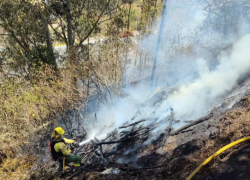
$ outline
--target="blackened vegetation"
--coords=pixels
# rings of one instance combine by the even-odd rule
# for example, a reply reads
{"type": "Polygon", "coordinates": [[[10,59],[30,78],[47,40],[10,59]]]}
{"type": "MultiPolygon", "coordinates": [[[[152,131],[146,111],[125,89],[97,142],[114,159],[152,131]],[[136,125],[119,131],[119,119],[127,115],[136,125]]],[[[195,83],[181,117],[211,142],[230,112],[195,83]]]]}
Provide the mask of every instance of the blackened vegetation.
{"type": "MultiPolygon", "coordinates": [[[[214,111],[209,115],[203,118],[201,122],[192,125],[192,131],[183,131],[176,135],[169,135],[168,141],[175,139],[174,141],[179,143],[171,148],[171,144],[166,143],[163,149],[166,148],[159,155],[158,150],[161,146],[162,140],[165,134],[163,134],[151,144],[146,146],[139,146],[137,140],[133,144],[131,140],[117,143],[119,149],[113,149],[113,152],[117,151],[117,153],[110,157],[104,167],[107,168],[118,168],[121,172],[118,174],[110,174],[106,175],[89,173],[82,173],[79,175],[79,179],[83,178],[90,179],[140,179],[179,180],[184,179],[207,158],[221,148],[229,143],[238,139],[249,135],[248,119],[245,119],[249,108],[248,100],[249,96],[248,94],[234,105],[232,109],[219,113],[214,111]],[[211,136],[211,128],[216,135],[217,136],[211,136]],[[239,106],[241,107],[241,111],[239,111],[239,106]],[[129,147],[131,151],[127,151],[129,147]]],[[[199,173],[192,179],[204,179],[248,179],[249,175],[247,169],[250,168],[249,157],[250,146],[246,142],[234,147],[218,156],[207,165],[201,169],[199,173]]],[[[124,135],[129,135],[133,134],[132,127],[129,132],[124,130],[124,135]]],[[[139,124],[134,127],[134,131],[139,130],[140,128],[139,124]]],[[[137,135],[132,137],[136,139],[137,135]]]]}
{"type": "MultiPolygon", "coordinates": [[[[84,165],[77,169],[69,168],[67,172],[62,175],[61,178],[75,179],[100,180],[104,179],[106,180],[117,179],[121,180],[134,179],[142,180],[146,179],[169,180],[182,180],[188,177],[193,170],[198,167],[201,163],[218,150],[224,146],[245,136],[249,136],[250,129],[249,125],[250,121],[249,116],[249,111],[250,107],[249,100],[250,96],[246,95],[237,101],[233,107],[225,111],[220,111],[220,107],[216,108],[201,120],[186,129],[181,131],[175,135],[168,134],[165,145],[162,147],[162,142],[168,131],[164,132],[151,143],[143,143],[153,136],[151,132],[153,128],[145,127],[145,120],[138,121],[131,124],[127,124],[120,127],[121,132],[115,131],[107,135],[107,139],[99,140],[95,138],[87,145],[79,148],[76,152],[84,157],[83,161],[84,165]],[[111,169],[111,172],[107,174],[101,174],[105,169],[111,169]],[[117,173],[111,173],[115,169],[120,171],[117,173]]],[[[201,169],[197,175],[193,178],[194,180],[203,179],[249,179],[249,173],[250,163],[249,155],[250,149],[249,142],[244,142],[226,151],[214,159],[201,169]]]]}
{"type": "Polygon", "coordinates": [[[197,144],[198,141],[196,140],[192,140],[194,141],[190,141],[177,147],[173,152],[173,156],[182,156],[182,155],[186,156],[190,154],[195,152],[196,150],[200,149],[198,145],[197,144]]]}
{"type": "Polygon", "coordinates": [[[93,141],[92,139],[91,142],[92,149],[95,149],[95,153],[93,153],[93,157],[97,155],[101,157],[101,159],[106,159],[101,161],[108,163],[110,158],[114,160],[117,154],[118,155],[128,155],[135,152],[133,149],[136,149],[141,146],[143,142],[145,142],[148,138],[152,129],[152,128],[142,126],[142,125],[139,126],[140,123],[144,121],[145,120],[140,120],[140,121],[124,126],[120,127],[120,129],[125,129],[119,133],[111,133],[105,140],[101,141],[99,141],[96,137],[93,141]]]}

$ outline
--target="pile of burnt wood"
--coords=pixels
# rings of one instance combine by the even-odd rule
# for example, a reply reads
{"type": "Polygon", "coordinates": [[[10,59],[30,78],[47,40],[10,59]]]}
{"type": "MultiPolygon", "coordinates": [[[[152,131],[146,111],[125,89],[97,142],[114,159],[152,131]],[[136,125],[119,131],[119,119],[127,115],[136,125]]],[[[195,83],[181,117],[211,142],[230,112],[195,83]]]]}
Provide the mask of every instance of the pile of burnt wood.
{"type": "Polygon", "coordinates": [[[149,138],[150,132],[153,128],[151,127],[145,127],[142,125],[145,120],[141,120],[130,124],[119,127],[120,132],[118,134],[118,130],[112,132],[112,133],[108,134],[106,138],[104,140],[100,141],[99,139],[95,138],[91,140],[88,144],[77,149],[78,150],[74,153],[77,153],[83,156],[83,163],[88,163],[86,162],[95,163],[101,163],[106,164],[116,156],[123,155],[124,155],[125,151],[132,148],[132,147],[139,146],[149,138]]]}

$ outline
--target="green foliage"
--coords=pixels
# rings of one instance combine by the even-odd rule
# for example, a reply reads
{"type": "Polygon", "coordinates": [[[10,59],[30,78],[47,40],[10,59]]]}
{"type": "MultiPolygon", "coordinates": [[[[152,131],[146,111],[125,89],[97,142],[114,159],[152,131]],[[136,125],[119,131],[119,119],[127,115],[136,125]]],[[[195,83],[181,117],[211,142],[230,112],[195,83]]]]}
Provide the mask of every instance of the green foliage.
{"type": "Polygon", "coordinates": [[[36,47],[32,47],[31,51],[27,52],[25,52],[25,56],[28,57],[28,58],[30,62],[29,64],[32,64],[33,67],[41,67],[42,64],[55,65],[57,65],[54,62],[53,55],[54,54],[52,54],[48,51],[47,47],[43,46],[34,46],[36,47]]]}
{"type": "MultiPolygon", "coordinates": [[[[88,17],[84,15],[82,15],[79,19],[77,25],[77,30],[76,28],[77,36],[81,37],[79,36],[83,36],[86,35],[86,31],[87,32],[92,28],[93,28],[95,23],[95,19],[88,17]]],[[[97,25],[95,28],[94,33],[97,33],[101,31],[101,28],[97,25]]]]}

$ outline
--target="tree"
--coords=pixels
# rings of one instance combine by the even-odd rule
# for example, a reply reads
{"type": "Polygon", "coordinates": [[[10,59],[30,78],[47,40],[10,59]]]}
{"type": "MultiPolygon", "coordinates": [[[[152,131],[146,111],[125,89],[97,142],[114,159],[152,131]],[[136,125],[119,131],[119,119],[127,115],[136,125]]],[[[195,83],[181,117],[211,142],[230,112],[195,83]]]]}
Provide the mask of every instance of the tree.
{"type": "Polygon", "coordinates": [[[9,57],[15,59],[16,63],[24,67],[29,67],[35,64],[37,65],[41,61],[53,65],[56,69],[56,63],[54,53],[52,48],[52,44],[51,37],[48,26],[48,18],[49,16],[43,4],[39,1],[14,1],[4,0],[0,2],[0,19],[2,22],[1,26],[9,35],[7,39],[8,42],[7,47],[10,50],[9,57]],[[46,43],[46,46],[41,47],[46,43]]]}
{"type": "MultiPolygon", "coordinates": [[[[24,1],[4,0],[0,2],[0,21],[2,21],[1,27],[9,34],[8,43],[11,50],[10,57],[20,61],[16,64],[23,64],[24,70],[28,66],[32,66],[32,64],[36,64],[41,61],[52,65],[56,68],[57,65],[55,55],[53,51],[52,44],[56,42],[63,42],[67,43],[69,54],[72,49],[82,47],[82,43],[98,28],[101,19],[107,17],[108,14],[114,14],[118,8],[124,4],[121,0],[88,0],[88,2],[75,0],[65,0],[61,1],[55,0],[42,0],[36,1],[32,0],[24,1]],[[43,56],[36,58],[35,56],[39,54],[43,56]],[[37,58],[37,62],[33,60],[37,58]]],[[[76,52],[74,49],[72,52],[76,52]]]]}
{"type": "Polygon", "coordinates": [[[240,32],[242,23],[250,22],[249,21],[249,1],[245,0],[225,0],[221,1],[211,0],[204,0],[200,1],[201,0],[198,1],[203,4],[205,12],[207,12],[207,17],[205,21],[205,28],[208,29],[218,32],[224,35],[225,38],[227,38],[233,35],[233,36],[238,37],[240,32]]]}

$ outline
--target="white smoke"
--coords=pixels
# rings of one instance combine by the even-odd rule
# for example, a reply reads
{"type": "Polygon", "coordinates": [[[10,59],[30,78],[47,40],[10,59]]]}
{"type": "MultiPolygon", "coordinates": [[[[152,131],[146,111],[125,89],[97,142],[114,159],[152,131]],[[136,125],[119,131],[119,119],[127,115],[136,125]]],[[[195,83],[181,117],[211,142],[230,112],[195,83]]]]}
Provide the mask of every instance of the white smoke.
{"type": "MultiPolygon", "coordinates": [[[[196,54],[176,56],[176,59],[169,59],[164,54],[165,49],[162,50],[158,67],[158,86],[161,87],[161,90],[165,88],[167,93],[155,102],[150,101],[148,92],[149,88],[148,84],[141,84],[134,88],[128,88],[124,90],[128,95],[125,97],[117,99],[112,107],[103,106],[97,113],[98,122],[94,128],[89,128],[88,136],[87,140],[81,143],[81,145],[85,144],[95,137],[103,140],[107,134],[125,123],[131,123],[145,118],[144,126],[151,126],[158,125],[153,133],[161,133],[168,125],[166,119],[170,114],[170,108],[174,109],[176,119],[181,120],[180,124],[174,124],[174,127],[177,128],[183,125],[183,120],[193,120],[204,115],[222,100],[237,84],[237,80],[243,75],[247,73],[250,69],[250,34],[243,36],[234,43],[230,50],[221,52],[217,54],[217,64],[211,67],[210,61],[214,61],[214,59],[205,58],[203,53],[201,58],[196,54]],[[175,69],[170,69],[165,64],[175,69]],[[169,89],[174,87],[174,91],[169,89]],[[165,66],[167,69],[163,70],[165,66]]],[[[194,13],[190,22],[185,24],[191,24],[190,28],[196,28],[197,24],[201,24],[204,17],[198,18],[194,13]]],[[[155,39],[157,35],[153,35],[146,38],[142,43],[149,42],[150,39],[155,39]]],[[[184,5],[176,2],[171,4],[174,7],[178,5],[183,8],[184,5]]],[[[175,8],[169,7],[173,12],[175,8]]],[[[196,11],[199,15],[202,11],[196,11]]],[[[207,42],[209,38],[204,37],[207,42]]],[[[195,47],[193,43],[194,49],[200,49],[195,47]]],[[[94,117],[93,114],[88,117],[94,117]]]]}
{"type": "Polygon", "coordinates": [[[179,89],[169,96],[168,101],[178,113],[179,118],[188,117],[192,117],[196,118],[202,115],[207,110],[218,103],[218,99],[223,95],[232,90],[237,81],[238,78],[249,71],[250,65],[250,52],[248,48],[250,45],[250,35],[245,35],[247,36],[242,37],[238,42],[234,44],[232,52],[228,58],[226,53],[221,54],[220,61],[219,65],[217,66],[215,70],[210,71],[204,60],[200,59],[196,62],[199,64],[201,72],[198,79],[191,83],[182,85],[179,89]]]}

